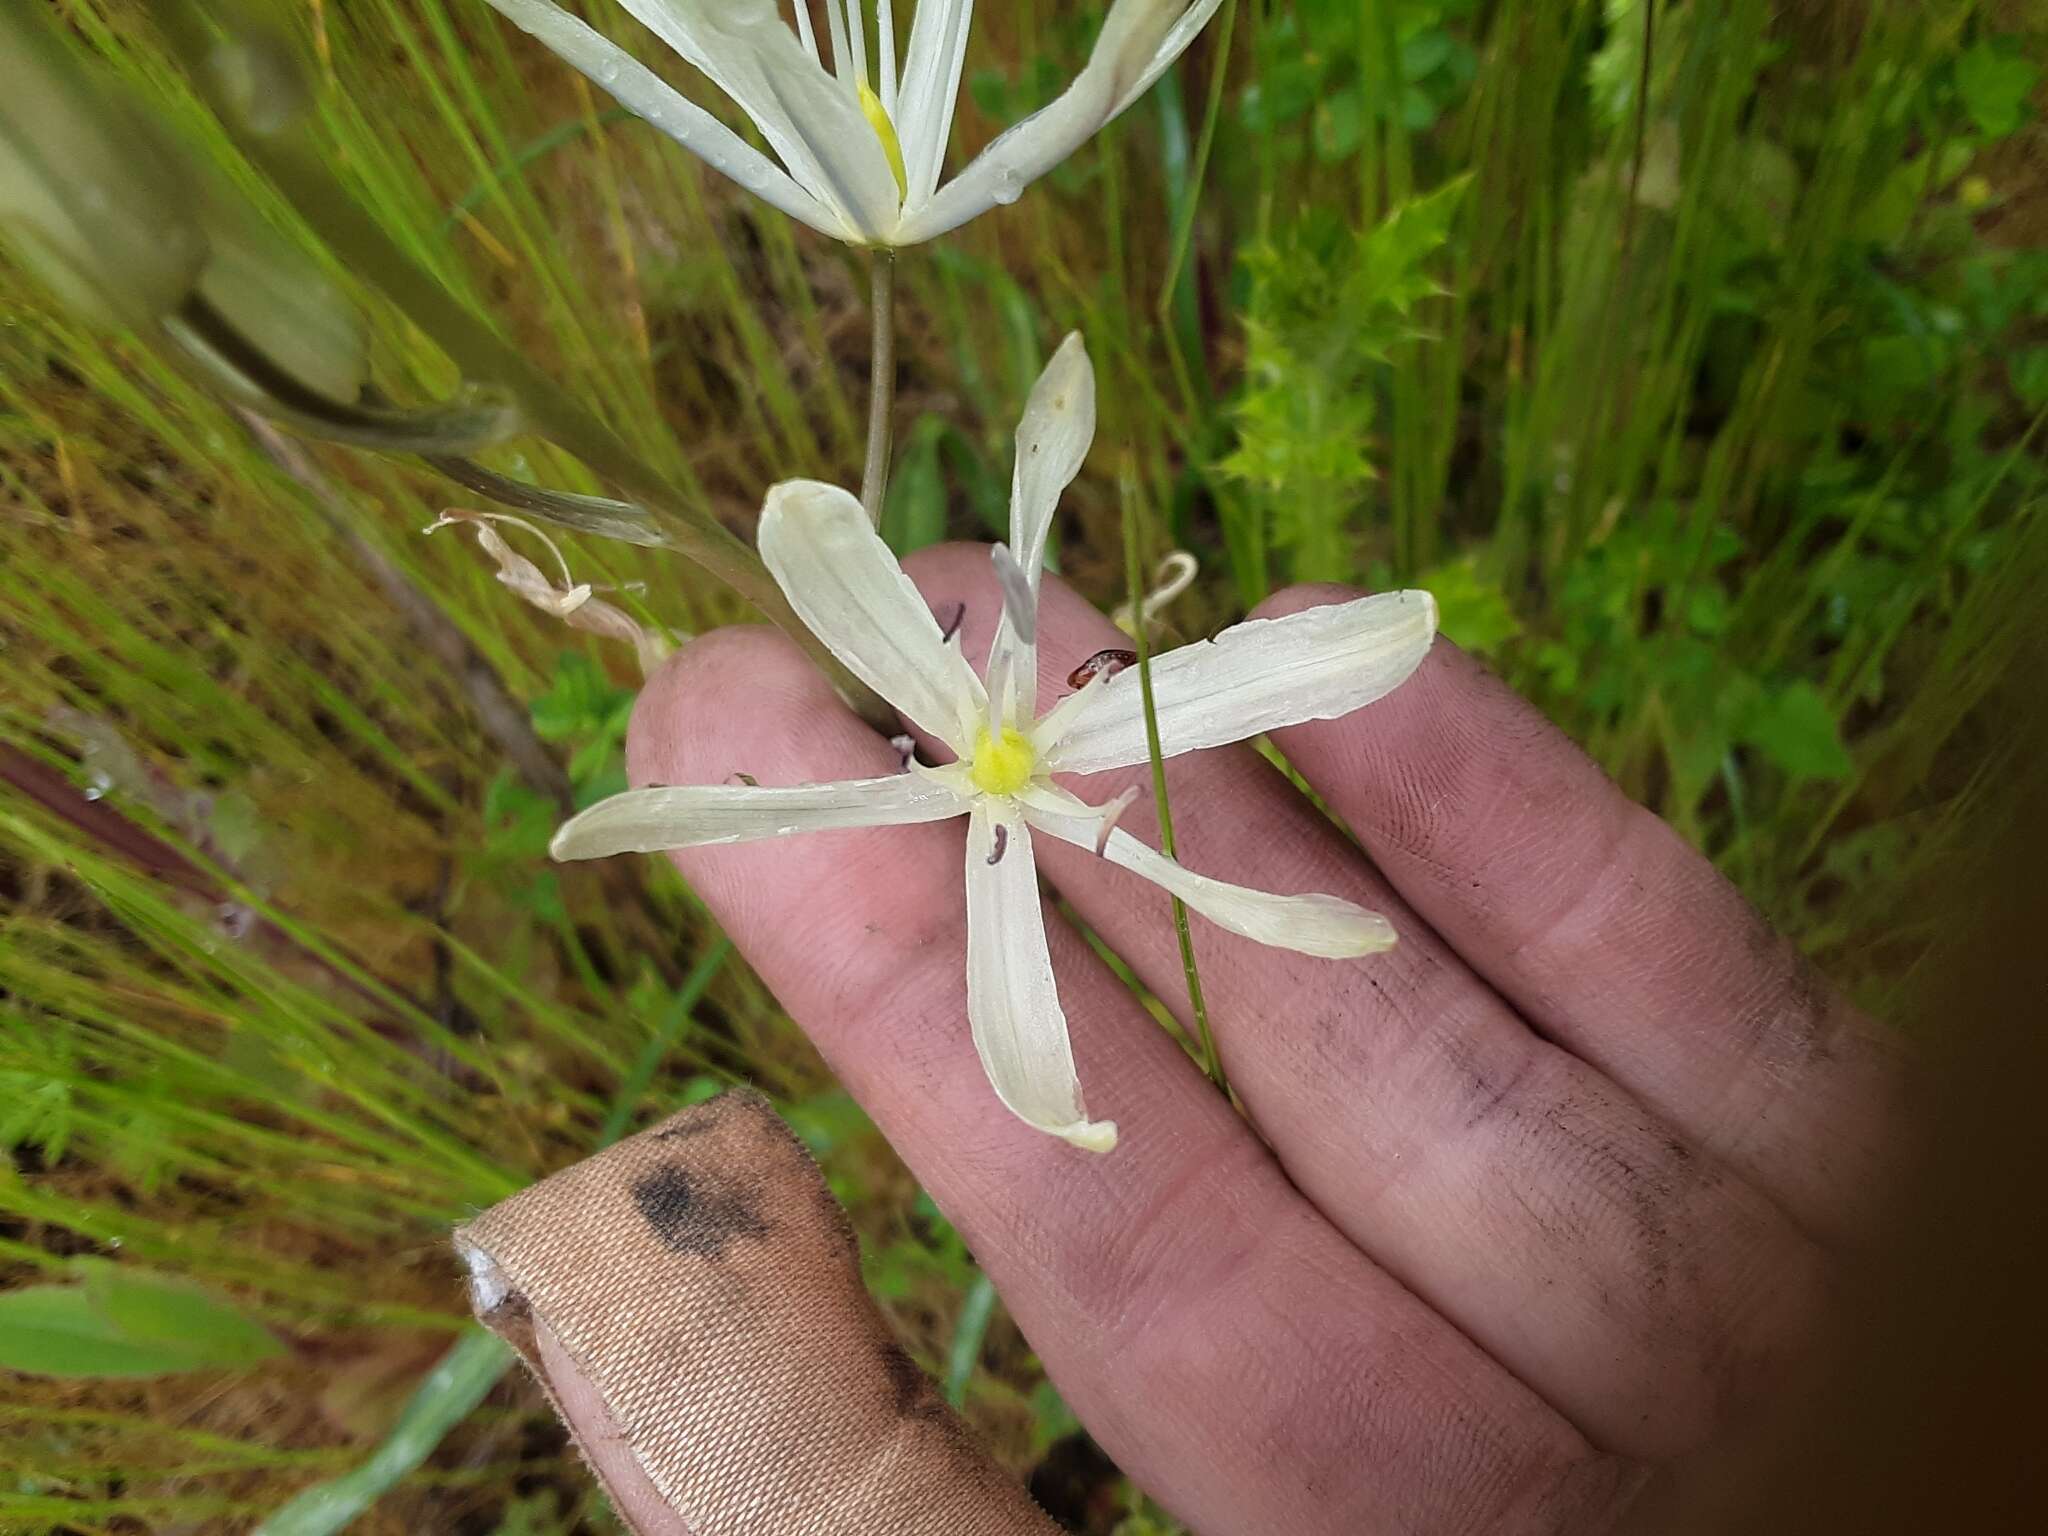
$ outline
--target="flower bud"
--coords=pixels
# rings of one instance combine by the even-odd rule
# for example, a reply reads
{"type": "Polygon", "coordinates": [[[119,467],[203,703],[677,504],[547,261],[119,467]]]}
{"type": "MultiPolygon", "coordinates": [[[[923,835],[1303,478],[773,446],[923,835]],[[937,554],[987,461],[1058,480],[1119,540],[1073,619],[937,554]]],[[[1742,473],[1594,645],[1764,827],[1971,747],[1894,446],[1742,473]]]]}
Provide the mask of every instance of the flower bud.
{"type": "Polygon", "coordinates": [[[266,224],[259,211],[244,200],[237,189],[224,185],[212,190],[202,215],[210,250],[198,278],[197,295],[268,365],[323,399],[345,403],[358,401],[368,380],[367,329],[363,311],[304,252],[266,224]]]}
{"type": "Polygon", "coordinates": [[[206,250],[187,166],[137,110],[119,100],[114,83],[94,78],[57,34],[46,7],[39,5],[0,6],[0,239],[63,300],[95,316],[141,326],[181,304],[196,278],[206,250]]]}
{"type": "Polygon", "coordinates": [[[295,42],[275,25],[273,18],[248,5],[213,0],[200,16],[190,4],[175,5],[169,14],[174,33],[195,42],[188,57],[203,72],[211,105],[240,128],[265,138],[282,133],[300,121],[313,103],[313,85],[295,42]]]}
{"type": "Polygon", "coordinates": [[[1090,61],[1090,67],[1107,64],[1118,97],[1143,75],[1174,26],[1189,9],[1188,0],[1117,0],[1107,15],[1090,61]]]}

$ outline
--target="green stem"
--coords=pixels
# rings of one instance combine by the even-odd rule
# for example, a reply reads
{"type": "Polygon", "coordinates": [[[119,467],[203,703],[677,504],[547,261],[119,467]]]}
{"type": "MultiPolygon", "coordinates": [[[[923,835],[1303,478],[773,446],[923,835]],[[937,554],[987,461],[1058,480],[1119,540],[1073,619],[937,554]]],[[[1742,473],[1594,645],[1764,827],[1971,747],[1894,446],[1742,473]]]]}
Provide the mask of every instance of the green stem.
{"type": "MultiPolygon", "coordinates": [[[[1175,858],[1175,845],[1150,666],[1149,643],[1144,611],[1145,590],[1139,545],[1137,508],[1138,498],[1135,470],[1127,457],[1119,475],[1127,582],[1150,765],[1162,854],[1175,858]]],[[[1206,1075],[1228,1095],[1230,1091],[1211,1028],[1193,948],[1186,906],[1177,896],[1172,898],[1172,908],[1192,1016],[1197,1028],[1202,1067],[1206,1075]]]]}
{"type": "Polygon", "coordinates": [[[643,1048],[619,1086],[597,1138],[599,1148],[609,1147],[624,1134],[638,1105],[662,1063],[693,1018],[693,1012],[732,952],[732,941],[722,936],[697,962],[671,999],[668,1009],[649,1036],[643,1048]]]}
{"type": "Polygon", "coordinates": [[[1222,108],[1237,11],[1237,0],[1227,0],[1215,33],[1214,64],[1192,169],[1176,212],[1168,264],[1155,303],[1155,315],[1163,322],[1168,319],[1188,256],[1197,212],[1222,108]]]}
{"type": "Polygon", "coordinates": [[[510,1346],[478,1325],[471,1325],[424,1379],[408,1401],[393,1429],[370,1458],[350,1472],[306,1489],[263,1521],[255,1536],[333,1536],[427,1458],[451,1430],[465,1418],[510,1367],[513,1357],[510,1346]]]}
{"type": "Polygon", "coordinates": [[[892,445],[891,423],[896,383],[894,310],[896,282],[895,253],[887,248],[876,250],[871,260],[871,300],[872,332],[869,416],[861,500],[873,524],[880,526],[888,483],[892,445]]]}
{"type": "Polygon", "coordinates": [[[977,1365],[996,1299],[994,1286],[985,1273],[977,1273],[964,1298],[948,1354],[945,1388],[946,1401],[957,1410],[964,1405],[967,1389],[977,1365]]]}

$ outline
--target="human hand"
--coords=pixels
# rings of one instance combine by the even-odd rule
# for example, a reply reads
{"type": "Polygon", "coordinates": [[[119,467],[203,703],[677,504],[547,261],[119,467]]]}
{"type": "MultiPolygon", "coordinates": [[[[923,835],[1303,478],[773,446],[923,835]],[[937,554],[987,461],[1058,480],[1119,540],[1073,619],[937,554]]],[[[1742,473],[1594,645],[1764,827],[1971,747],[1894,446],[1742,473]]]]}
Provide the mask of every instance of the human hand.
{"type": "MultiPolygon", "coordinates": [[[[1365,711],[1277,733],[1276,744],[1363,844],[1363,855],[1250,748],[1204,751],[1167,768],[1184,863],[1262,890],[1327,890],[1388,914],[1402,941],[1391,954],[1340,963],[1264,948],[1192,919],[1204,986],[1224,1063],[1258,1130],[1246,1125],[1064,921],[1047,926],[1088,1103],[1123,1131],[1114,1153],[1093,1157],[1028,1129],[996,1104],[966,1031],[959,824],[896,827],[674,853],[676,864],[961,1231],[1071,1407],[1126,1472],[1199,1532],[1600,1531],[1634,1501],[1651,1470],[1696,1458],[1789,1385],[1810,1353],[1836,1257],[1864,1228],[1880,1193],[1894,1065],[1886,1041],[1829,993],[1700,856],[1611,785],[1564,735],[1443,640],[1411,681],[1365,711]]],[[[848,712],[788,640],[756,627],[698,639],[648,685],[628,745],[635,783],[805,782],[889,773],[896,751],[848,712]]],[[[1165,895],[1082,850],[1043,839],[1039,865],[1056,889],[1168,1005],[1185,1008],[1180,960],[1165,895]]],[[[964,601],[966,654],[985,656],[1000,604],[983,549],[949,546],[908,562],[935,610],[964,601]]],[[[1038,644],[1048,704],[1075,663],[1119,639],[1085,601],[1048,579],[1038,644]]],[[[1093,803],[1148,777],[1143,768],[1074,784],[1093,803]]],[[[1327,590],[1283,594],[1268,615],[1352,595],[1327,590]]],[[[1147,793],[1121,825],[1154,841],[1147,793]]]]}

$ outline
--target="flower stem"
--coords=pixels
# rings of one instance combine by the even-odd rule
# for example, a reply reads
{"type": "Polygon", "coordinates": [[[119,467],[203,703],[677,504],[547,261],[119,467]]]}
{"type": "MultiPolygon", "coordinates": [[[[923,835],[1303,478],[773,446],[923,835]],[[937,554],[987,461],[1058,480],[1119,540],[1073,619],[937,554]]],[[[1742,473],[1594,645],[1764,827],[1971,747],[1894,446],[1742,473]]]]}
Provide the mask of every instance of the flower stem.
{"type": "MultiPolygon", "coordinates": [[[[1150,653],[1144,607],[1145,592],[1138,529],[1138,493],[1135,469],[1127,454],[1119,474],[1127,584],[1133,618],[1132,627],[1162,854],[1175,858],[1175,844],[1150,667],[1150,653]]],[[[1186,906],[1177,896],[1172,898],[1172,908],[1191,1010],[1197,1029],[1202,1069],[1212,1082],[1235,1102],[1221,1064],[1206,1007],[1192,942],[1186,906]]]]}
{"type": "Polygon", "coordinates": [[[892,446],[891,422],[896,382],[894,318],[896,269],[894,251],[885,248],[876,250],[871,259],[871,299],[872,333],[868,434],[861,500],[872,522],[879,527],[887,490],[892,446]]]}

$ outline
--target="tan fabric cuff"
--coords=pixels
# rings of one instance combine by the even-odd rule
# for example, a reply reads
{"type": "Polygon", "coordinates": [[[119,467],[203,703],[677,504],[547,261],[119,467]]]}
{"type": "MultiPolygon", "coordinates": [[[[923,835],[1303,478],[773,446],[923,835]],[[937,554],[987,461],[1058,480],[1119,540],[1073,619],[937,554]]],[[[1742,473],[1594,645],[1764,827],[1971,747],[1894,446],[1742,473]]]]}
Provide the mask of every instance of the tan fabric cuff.
{"type": "Polygon", "coordinates": [[[516,1348],[554,1397],[536,1342],[535,1319],[552,1332],[602,1402],[646,1476],[696,1536],[752,1536],[756,1533],[1051,1536],[1058,1530],[986,1455],[893,1336],[860,1281],[856,1239],[808,1153],[759,1095],[742,1090],[697,1106],[509,1198],[454,1233],[470,1273],[477,1316],[516,1348]]]}

